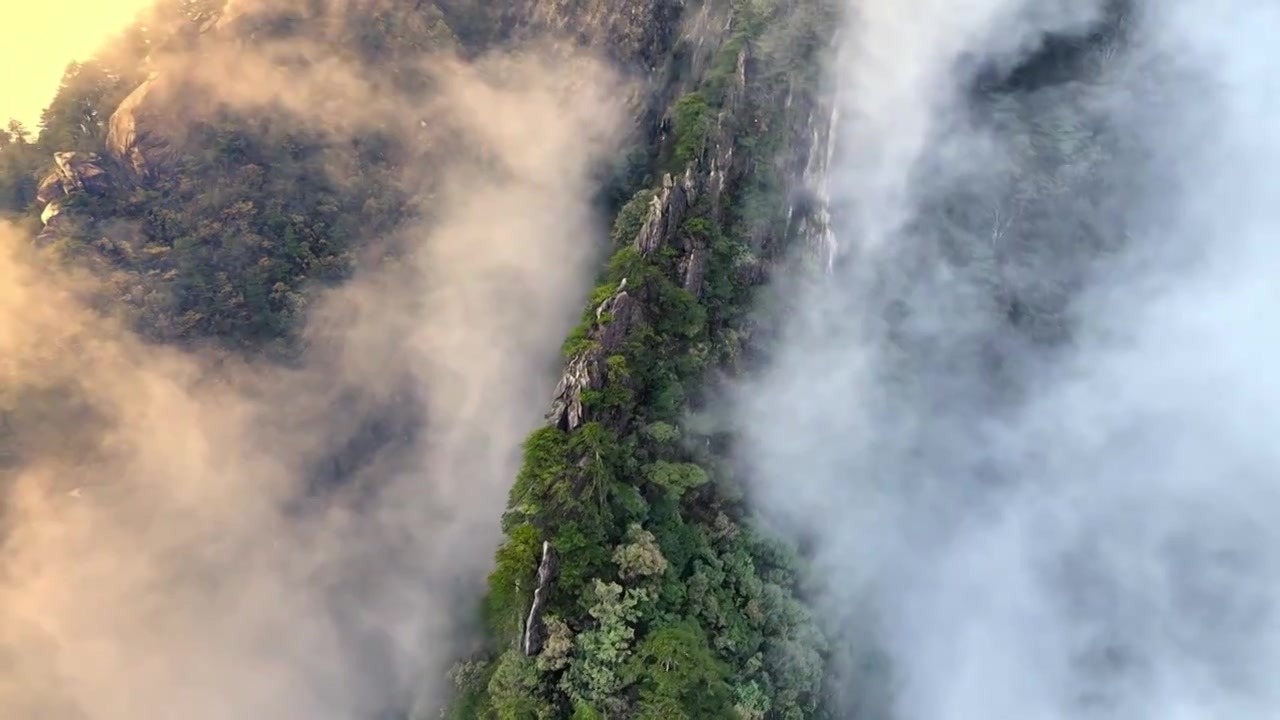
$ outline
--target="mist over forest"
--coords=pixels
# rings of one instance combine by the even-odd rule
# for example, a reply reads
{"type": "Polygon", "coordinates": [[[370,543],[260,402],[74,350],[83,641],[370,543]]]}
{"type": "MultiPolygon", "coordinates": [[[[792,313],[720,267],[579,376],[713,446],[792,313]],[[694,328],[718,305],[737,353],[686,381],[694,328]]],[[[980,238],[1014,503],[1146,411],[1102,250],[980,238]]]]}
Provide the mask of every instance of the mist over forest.
{"type": "Polygon", "coordinates": [[[1280,161],[1275,42],[1280,10],[1240,0],[177,0],[119,1],[53,23],[15,12],[0,88],[0,110],[17,116],[0,133],[0,718],[19,720],[427,720],[882,720],[1270,718],[1280,713],[1280,629],[1275,618],[1280,536],[1266,516],[1278,499],[1280,388],[1265,364],[1280,347],[1267,312],[1279,301],[1272,170],[1280,161]],[[30,107],[49,56],[73,54],[42,112],[30,107]]]}

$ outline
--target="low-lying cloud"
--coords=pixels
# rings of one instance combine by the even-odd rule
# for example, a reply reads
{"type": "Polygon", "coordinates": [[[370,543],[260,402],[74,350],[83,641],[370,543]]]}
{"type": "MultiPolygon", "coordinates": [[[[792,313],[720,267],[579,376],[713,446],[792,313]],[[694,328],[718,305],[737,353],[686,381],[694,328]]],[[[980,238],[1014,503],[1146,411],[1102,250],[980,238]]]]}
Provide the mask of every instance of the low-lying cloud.
{"type": "MultiPolygon", "coordinates": [[[[469,629],[474,604],[499,536],[498,524],[525,434],[542,420],[560,345],[589,287],[601,221],[592,212],[593,171],[617,142],[622,113],[608,94],[618,83],[590,57],[550,58],[533,51],[441,65],[431,99],[423,107],[392,106],[406,116],[429,117],[467,151],[437,154],[437,167],[408,169],[406,183],[429,173],[436,181],[430,223],[403,230],[398,263],[368,269],[315,302],[306,332],[309,348],[298,368],[283,368],[152,345],[87,304],[94,280],[48,266],[13,228],[0,228],[0,378],[3,510],[0,514],[0,713],[7,717],[91,720],[364,717],[417,700],[424,712],[445,697],[440,681],[469,629]],[[321,481],[336,474],[347,478],[340,486],[321,481]]],[[[292,87],[341,94],[342,88],[295,76],[292,87]]]]}
{"type": "Polygon", "coordinates": [[[867,683],[889,687],[877,716],[914,720],[993,718],[1271,718],[1280,706],[1272,676],[1280,661],[1274,587],[1280,575],[1280,537],[1264,513],[1275,503],[1280,390],[1270,366],[1280,350],[1268,313],[1276,305],[1274,171],[1280,146],[1269,68],[1279,59],[1269,35],[1278,11],[1243,2],[1133,2],[1120,46],[1095,50],[1074,81],[984,95],[970,85],[977,67],[1013,68],[1048,32],[1077,33],[1099,17],[1102,7],[1010,0],[925,10],[920,3],[860,2],[834,73],[846,99],[832,184],[843,263],[806,292],[773,366],[744,391],[746,456],[756,470],[755,499],[768,515],[811,542],[824,589],[817,602],[850,645],[837,681],[848,717],[867,696],[867,683]],[[888,673],[867,677],[865,658],[879,650],[888,659],[888,673]]]}

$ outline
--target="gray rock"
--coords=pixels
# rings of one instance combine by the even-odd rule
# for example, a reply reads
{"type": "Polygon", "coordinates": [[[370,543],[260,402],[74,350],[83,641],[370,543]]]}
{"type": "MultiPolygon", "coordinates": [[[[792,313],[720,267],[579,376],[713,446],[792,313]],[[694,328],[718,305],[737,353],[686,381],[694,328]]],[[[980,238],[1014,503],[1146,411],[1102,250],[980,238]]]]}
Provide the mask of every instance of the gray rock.
{"type": "Polygon", "coordinates": [[[46,207],[55,200],[64,196],[66,192],[63,188],[62,183],[62,179],[57,172],[52,172],[40,182],[37,191],[37,199],[40,204],[46,207]]]}
{"type": "Polygon", "coordinates": [[[650,203],[649,214],[635,240],[636,247],[642,255],[648,256],[677,237],[680,226],[689,207],[698,198],[698,178],[691,165],[677,181],[668,174],[663,177],[663,188],[655,194],[650,203]]]}
{"type": "Polygon", "coordinates": [[[537,584],[526,620],[522,640],[522,649],[526,656],[536,656],[541,650],[545,639],[546,631],[543,616],[552,585],[558,573],[558,557],[550,542],[544,541],[542,547],[542,556],[537,575],[537,584]]]}
{"type": "Polygon", "coordinates": [[[159,102],[161,76],[154,73],[124,100],[110,118],[106,143],[108,151],[114,159],[140,176],[149,176],[171,159],[170,143],[160,131],[162,120],[157,106],[159,102]]]}
{"type": "MultiPolygon", "coordinates": [[[[101,159],[95,153],[58,152],[54,153],[55,171],[65,195],[77,191],[84,191],[96,193],[105,192],[109,186],[109,176],[102,166],[101,159]]],[[[40,184],[44,187],[49,178],[40,184]]]]}
{"type": "Polygon", "coordinates": [[[75,222],[69,213],[63,212],[59,202],[55,201],[46,207],[42,217],[45,225],[32,242],[39,247],[46,247],[63,238],[68,237],[74,234],[75,222]]]}
{"type": "Polygon", "coordinates": [[[586,412],[581,399],[583,391],[601,389],[607,381],[607,358],[619,350],[642,316],[641,304],[625,290],[625,278],[616,293],[598,306],[595,313],[596,321],[587,335],[591,341],[586,348],[571,358],[555,390],[551,409],[547,416],[548,423],[571,432],[586,422],[586,412]]]}

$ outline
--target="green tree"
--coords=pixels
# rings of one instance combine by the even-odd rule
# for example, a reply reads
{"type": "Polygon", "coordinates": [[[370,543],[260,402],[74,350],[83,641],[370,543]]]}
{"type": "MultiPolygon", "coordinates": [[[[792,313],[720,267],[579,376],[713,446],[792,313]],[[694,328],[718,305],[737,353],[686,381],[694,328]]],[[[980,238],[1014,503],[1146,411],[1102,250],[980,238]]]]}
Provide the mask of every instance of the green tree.
{"type": "Polygon", "coordinates": [[[636,634],[634,624],[641,616],[641,605],[649,599],[645,592],[637,589],[625,589],[619,584],[595,580],[592,590],[594,601],[588,612],[597,625],[579,634],[575,642],[575,653],[563,682],[564,689],[576,703],[603,709],[617,708],[622,705],[619,693],[625,685],[620,672],[623,663],[630,654],[636,634]]]}
{"type": "Polygon", "coordinates": [[[64,72],[59,89],[54,99],[41,115],[40,144],[51,151],[97,151],[101,148],[106,135],[108,119],[115,108],[132,87],[126,80],[113,73],[97,60],[70,63],[64,72]]]}
{"type": "Polygon", "coordinates": [[[39,172],[46,162],[44,153],[29,141],[29,134],[20,121],[11,120],[6,131],[0,131],[0,213],[23,213],[34,207],[39,179],[39,172]]]}
{"type": "Polygon", "coordinates": [[[632,524],[628,532],[628,542],[615,549],[613,559],[620,569],[620,575],[623,579],[642,578],[662,575],[666,572],[668,564],[653,534],[637,524],[632,524]]]}
{"type": "Polygon", "coordinates": [[[696,623],[687,621],[656,630],[640,644],[625,670],[627,677],[637,683],[640,689],[639,698],[634,717],[645,720],[734,720],[733,699],[727,681],[729,671],[706,644],[706,635],[696,623]]]}
{"type": "Polygon", "coordinates": [[[691,463],[676,463],[664,461],[660,461],[646,467],[645,472],[646,477],[650,482],[671,494],[674,498],[679,499],[689,490],[701,486],[709,481],[709,477],[705,469],[699,465],[691,463]]]}
{"type": "Polygon", "coordinates": [[[539,682],[539,677],[534,661],[518,650],[513,649],[502,654],[497,662],[488,686],[488,693],[492,704],[487,716],[493,720],[551,720],[554,716],[553,710],[534,692],[539,682]]]}

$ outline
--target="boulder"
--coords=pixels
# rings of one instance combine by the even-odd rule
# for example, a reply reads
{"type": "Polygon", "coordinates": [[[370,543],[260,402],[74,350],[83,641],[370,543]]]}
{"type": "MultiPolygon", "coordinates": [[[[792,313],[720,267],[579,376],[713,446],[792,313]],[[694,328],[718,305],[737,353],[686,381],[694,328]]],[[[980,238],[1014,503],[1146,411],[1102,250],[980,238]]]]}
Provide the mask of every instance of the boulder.
{"type": "Polygon", "coordinates": [[[74,234],[75,225],[69,213],[63,212],[60,201],[55,200],[46,207],[41,215],[44,226],[34,239],[34,245],[41,247],[45,247],[63,238],[74,234]]]}
{"type": "Polygon", "coordinates": [[[150,175],[170,160],[171,149],[170,143],[163,135],[160,128],[163,121],[159,114],[160,74],[154,73],[123,101],[110,118],[106,143],[108,151],[114,159],[140,176],[150,175]]]}
{"type": "Polygon", "coordinates": [[[43,210],[41,216],[41,221],[43,225],[48,226],[54,218],[58,216],[62,210],[62,203],[56,200],[47,204],[43,210]]]}
{"type": "MultiPolygon", "coordinates": [[[[65,194],[69,194],[76,191],[99,193],[106,191],[109,185],[109,176],[103,168],[101,159],[98,155],[91,153],[67,152],[54,152],[55,173],[65,194]]],[[[47,177],[40,187],[45,187],[49,180],[47,177]]]]}
{"type": "Polygon", "coordinates": [[[63,197],[66,193],[62,185],[62,179],[57,172],[52,172],[40,182],[37,191],[37,200],[41,205],[46,206],[58,198],[63,197]]]}
{"type": "Polygon", "coordinates": [[[65,211],[66,197],[76,193],[102,194],[108,190],[111,182],[109,175],[103,167],[102,159],[94,153],[58,152],[54,154],[54,168],[40,183],[37,190],[37,199],[43,206],[41,218],[44,227],[35,239],[37,244],[46,245],[70,233],[73,224],[65,211]]]}

